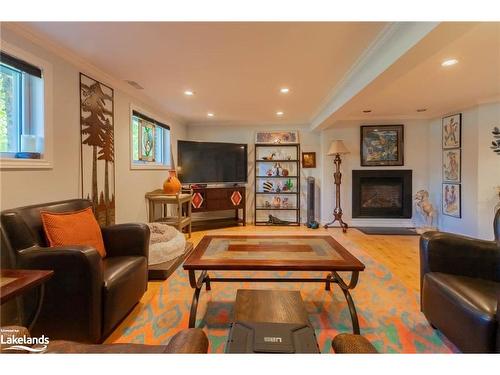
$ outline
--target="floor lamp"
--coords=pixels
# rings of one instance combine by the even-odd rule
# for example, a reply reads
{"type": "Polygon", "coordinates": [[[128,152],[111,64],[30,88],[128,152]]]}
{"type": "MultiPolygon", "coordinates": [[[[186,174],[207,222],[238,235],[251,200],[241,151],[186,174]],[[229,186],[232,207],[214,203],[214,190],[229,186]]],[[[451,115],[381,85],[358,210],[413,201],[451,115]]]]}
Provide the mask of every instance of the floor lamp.
{"type": "Polygon", "coordinates": [[[334,217],[333,221],[332,221],[324,225],[325,229],[332,226],[337,220],[344,233],[347,231],[348,226],[342,219],[342,211],[340,201],[340,194],[341,176],[342,176],[340,171],[341,159],[340,154],[349,154],[349,151],[344,144],[342,140],[334,140],[331,144],[329,149],[327,155],[331,156],[335,155],[334,162],[335,165],[334,182],[336,186],[336,203],[335,208],[333,213],[334,217]]]}

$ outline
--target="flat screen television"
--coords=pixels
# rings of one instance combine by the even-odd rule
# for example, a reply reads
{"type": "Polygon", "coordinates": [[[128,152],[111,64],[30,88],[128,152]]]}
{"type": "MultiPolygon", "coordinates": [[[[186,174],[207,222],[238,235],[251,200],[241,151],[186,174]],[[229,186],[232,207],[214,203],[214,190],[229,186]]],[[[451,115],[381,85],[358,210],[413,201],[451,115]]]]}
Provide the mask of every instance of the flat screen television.
{"type": "Polygon", "coordinates": [[[208,142],[182,141],[178,140],[178,172],[179,178],[182,183],[240,183],[247,182],[247,144],[208,142]]]}

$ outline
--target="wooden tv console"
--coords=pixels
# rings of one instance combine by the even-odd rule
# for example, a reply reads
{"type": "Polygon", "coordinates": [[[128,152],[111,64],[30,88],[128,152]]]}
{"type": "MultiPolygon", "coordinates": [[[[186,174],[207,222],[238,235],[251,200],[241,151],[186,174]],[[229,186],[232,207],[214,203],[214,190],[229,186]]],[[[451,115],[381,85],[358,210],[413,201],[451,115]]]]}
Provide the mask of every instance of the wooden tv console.
{"type": "Polygon", "coordinates": [[[234,216],[225,218],[198,220],[192,222],[193,230],[199,230],[242,225],[246,225],[246,188],[243,186],[236,186],[232,187],[190,187],[193,189],[192,210],[193,213],[211,212],[229,210],[234,210],[234,216]],[[239,213],[240,208],[242,211],[242,218],[240,218],[239,213]]]}

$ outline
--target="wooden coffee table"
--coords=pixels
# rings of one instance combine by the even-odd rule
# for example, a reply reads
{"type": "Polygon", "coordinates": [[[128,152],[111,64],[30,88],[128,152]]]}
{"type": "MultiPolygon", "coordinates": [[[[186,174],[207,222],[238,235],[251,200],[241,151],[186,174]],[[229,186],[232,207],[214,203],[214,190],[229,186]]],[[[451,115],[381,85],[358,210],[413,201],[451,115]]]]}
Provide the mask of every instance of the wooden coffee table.
{"type": "Polygon", "coordinates": [[[366,267],[361,262],[330,236],[293,236],[289,235],[279,236],[249,236],[216,235],[204,237],[183,265],[184,269],[188,271],[190,284],[194,290],[190,312],[189,327],[195,327],[197,309],[199,296],[204,283],[208,291],[212,282],[316,282],[325,283],[325,289],[330,290],[331,282],[339,285],[346,299],[350,312],[354,334],[360,334],[358,318],[353,300],[349,291],[357,285],[359,274],[366,267]],[[324,278],[238,277],[210,277],[208,271],[323,271],[328,273],[324,278]],[[350,282],[346,283],[339,275],[339,271],[351,272],[350,282]],[[196,278],[196,271],[200,271],[200,275],[196,278]]]}

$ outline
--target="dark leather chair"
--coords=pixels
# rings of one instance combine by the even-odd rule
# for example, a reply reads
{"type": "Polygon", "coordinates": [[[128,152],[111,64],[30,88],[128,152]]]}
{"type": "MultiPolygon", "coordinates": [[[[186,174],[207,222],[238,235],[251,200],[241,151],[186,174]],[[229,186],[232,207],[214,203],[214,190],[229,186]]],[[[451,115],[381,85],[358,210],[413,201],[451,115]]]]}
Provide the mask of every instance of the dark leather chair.
{"type": "MultiPolygon", "coordinates": [[[[59,212],[80,210],[91,206],[91,201],[82,199],[76,199],[5,210],[1,214],[1,225],[11,249],[15,268],[34,269],[49,269],[55,271],[55,275],[46,284],[42,309],[31,334],[37,336],[44,334],[52,339],[61,339],[95,343],[102,342],[125,317],[138,302],[147,288],[148,271],[149,229],[145,224],[122,224],[101,228],[107,255],[102,259],[95,248],[88,246],[68,246],[53,248],[48,248],[40,216],[40,210],[59,212]]],[[[23,301],[22,311],[24,316],[29,316],[34,310],[35,295],[27,294],[23,301]]]]}
{"type": "MultiPolygon", "coordinates": [[[[209,343],[206,334],[200,328],[190,328],[181,331],[174,335],[166,345],[151,345],[127,343],[109,344],[84,344],[70,341],[58,340],[50,341],[47,347],[43,353],[56,354],[157,354],[164,353],[187,354],[206,354],[208,351],[209,343]]],[[[14,353],[21,353],[25,354],[30,353],[26,350],[14,350],[8,349],[11,345],[5,343],[12,339],[24,337],[31,337],[30,332],[25,327],[17,326],[7,326],[1,328],[1,334],[3,337],[1,348],[1,354],[14,353]]],[[[31,347],[36,349],[40,345],[32,345],[31,347]]]]}
{"type": "Polygon", "coordinates": [[[496,213],[494,223],[495,241],[480,240],[458,235],[436,232],[428,232],[422,235],[420,242],[421,291],[421,309],[432,326],[438,329],[463,352],[478,353],[500,353],[500,211],[496,213]]]}

